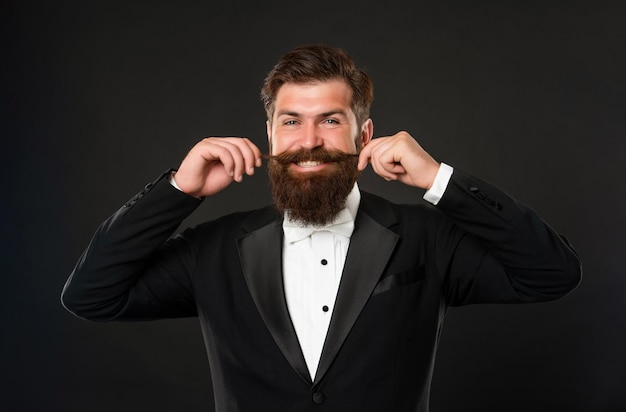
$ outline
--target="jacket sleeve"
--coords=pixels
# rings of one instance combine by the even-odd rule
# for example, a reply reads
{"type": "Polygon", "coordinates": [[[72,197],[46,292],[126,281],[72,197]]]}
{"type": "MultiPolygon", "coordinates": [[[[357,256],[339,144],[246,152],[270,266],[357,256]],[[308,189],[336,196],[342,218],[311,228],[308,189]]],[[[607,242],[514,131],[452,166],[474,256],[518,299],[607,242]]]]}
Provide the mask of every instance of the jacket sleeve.
{"type": "Polygon", "coordinates": [[[447,300],[452,306],[479,303],[536,302],[553,300],[564,296],[577,286],[581,278],[581,266],[577,255],[565,238],[559,235],[540,218],[535,212],[492,185],[455,169],[444,194],[437,206],[453,223],[441,225],[437,234],[438,250],[445,252],[438,255],[438,271],[444,274],[447,300]]]}
{"type": "Polygon", "coordinates": [[[119,319],[132,320],[193,316],[196,312],[189,275],[193,269],[192,254],[184,236],[169,239],[181,223],[202,202],[179,191],[166,181],[171,172],[167,172],[126,203],[123,207],[101,224],[77,263],[63,289],[61,298],[63,306],[78,317],[100,321],[119,319]]]}

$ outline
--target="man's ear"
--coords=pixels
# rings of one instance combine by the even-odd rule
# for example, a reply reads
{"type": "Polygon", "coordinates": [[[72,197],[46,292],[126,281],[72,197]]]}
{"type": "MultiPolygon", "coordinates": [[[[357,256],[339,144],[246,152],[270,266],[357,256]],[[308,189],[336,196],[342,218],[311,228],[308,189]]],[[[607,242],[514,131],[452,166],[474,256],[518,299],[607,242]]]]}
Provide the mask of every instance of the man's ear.
{"type": "Polygon", "coordinates": [[[361,128],[360,138],[362,146],[363,147],[367,145],[371,140],[373,136],[373,121],[369,117],[363,124],[361,128]]]}

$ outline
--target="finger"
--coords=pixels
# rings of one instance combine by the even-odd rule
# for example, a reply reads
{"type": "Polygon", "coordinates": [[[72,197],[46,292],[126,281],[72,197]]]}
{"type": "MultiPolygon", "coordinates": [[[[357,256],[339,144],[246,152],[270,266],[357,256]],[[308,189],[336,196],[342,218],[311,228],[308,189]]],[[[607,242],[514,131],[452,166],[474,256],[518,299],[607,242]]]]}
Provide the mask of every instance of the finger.
{"type": "Polygon", "coordinates": [[[246,168],[244,156],[242,152],[242,145],[240,141],[242,139],[235,140],[224,138],[215,140],[215,144],[223,149],[220,153],[219,158],[226,170],[233,179],[239,183],[242,179],[246,168]]]}
{"type": "Polygon", "coordinates": [[[386,137],[378,137],[380,138],[373,139],[366,145],[363,147],[359,156],[358,169],[362,171],[367,167],[368,163],[372,163],[373,158],[381,151],[381,147],[385,148],[385,144],[388,138],[386,137]]]}
{"type": "Polygon", "coordinates": [[[406,173],[406,169],[400,164],[399,163],[395,163],[389,168],[389,172],[392,173],[396,175],[404,174],[406,173]]]}
{"type": "Polygon", "coordinates": [[[262,160],[262,154],[260,149],[253,143],[247,138],[241,138],[238,142],[244,161],[246,174],[253,176],[255,167],[260,167],[262,160]]]}
{"type": "Polygon", "coordinates": [[[208,165],[213,165],[219,162],[227,175],[232,176],[233,173],[234,161],[227,148],[223,147],[218,138],[205,138],[193,147],[185,159],[182,166],[184,165],[186,170],[199,177],[205,175],[208,165]]]}
{"type": "Polygon", "coordinates": [[[373,168],[376,173],[383,178],[389,181],[392,180],[397,180],[397,174],[393,172],[389,165],[383,162],[376,158],[375,157],[371,163],[373,168]]]}
{"type": "Polygon", "coordinates": [[[247,143],[252,150],[254,155],[254,166],[257,167],[261,167],[262,163],[263,156],[262,152],[258,146],[253,143],[253,142],[246,138],[247,139],[245,139],[247,143]]]}
{"type": "Polygon", "coordinates": [[[370,163],[377,174],[387,180],[397,180],[397,171],[402,171],[402,168],[398,169],[394,158],[393,145],[389,144],[388,139],[380,139],[378,143],[372,150],[370,159],[370,163]]]}
{"type": "Polygon", "coordinates": [[[250,175],[254,174],[254,168],[262,166],[262,152],[258,147],[247,138],[233,137],[229,137],[225,138],[220,138],[220,143],[230,144],[234,147],[225,146],[232,150],[233,157],[237,159],[240,155],[243,162],[243,171],[238,175],[243,175],[243,173],[250,175]]]}
{"type": "Polygon", "coordinates": [[[359,171],[361,171],[365,170],[370,161],[370,160],[369,156],[365,155],[362,152],[359,156],[358,164],[357,167],[359,171]]]}
{"type": "Polygon", "coordinates": [[[395,176],[386,169],[385,163],[381,161],[381,157],[374,153],[370,159],[370,163],[375,173],[387,180],[394,180],[395,176]]]}
{"type": "Polygon", "coordinates": [[[363,171],[367,166],[370,161],[371,156],[371,152],[373,147],[372,143],[370,141],[370,144],[366,145],[361,151],[359,155],[357,167],[359,171],[363,171]]]}

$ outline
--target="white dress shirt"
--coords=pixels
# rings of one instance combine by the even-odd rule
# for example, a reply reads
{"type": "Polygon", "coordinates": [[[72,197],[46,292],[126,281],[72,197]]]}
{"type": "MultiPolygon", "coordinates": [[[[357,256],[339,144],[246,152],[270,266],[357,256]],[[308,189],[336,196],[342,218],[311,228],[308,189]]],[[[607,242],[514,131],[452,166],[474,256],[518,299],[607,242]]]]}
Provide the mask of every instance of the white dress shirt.
{"type": "Polygon", "coordinates": [[[356,184],[346,200],[346,206],[334,222],[342,228],[339,232],[330,231],[331,228],[318,228],[307,236],[305,229],[285,217],[283,224],[284,235],[283,254],[283,271],[285,295],[290,315],[312,379],[314,378],[332,314],[352,232],[354,227],[354,222],[360,201],[360,193],[356,184]]]}

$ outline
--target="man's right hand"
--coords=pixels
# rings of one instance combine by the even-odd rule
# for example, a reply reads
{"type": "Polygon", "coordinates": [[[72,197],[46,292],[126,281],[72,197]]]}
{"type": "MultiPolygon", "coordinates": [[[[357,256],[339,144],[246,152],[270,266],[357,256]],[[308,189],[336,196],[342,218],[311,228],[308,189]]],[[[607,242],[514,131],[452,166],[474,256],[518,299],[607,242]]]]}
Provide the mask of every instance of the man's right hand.
{"type": "Polygon", "coordinates": [[[176,184],[183,192],[198,198],[209,196],[217,193],[224,189],[234,181],[241,182],[244,174],[253,175],[255,167],[260,167],[262,162],[262,154],[258,147],[247,138],[231,137],[210,137],[202,140],[192,148],[182,162],[174,177],[176,184]]]}

